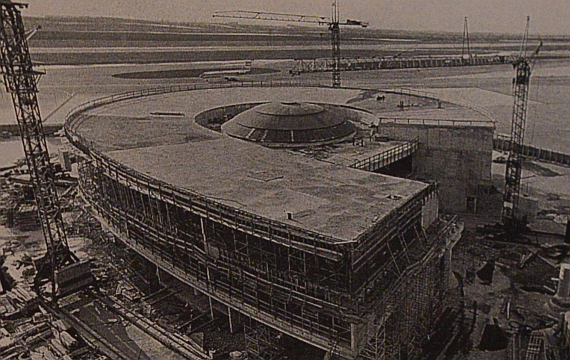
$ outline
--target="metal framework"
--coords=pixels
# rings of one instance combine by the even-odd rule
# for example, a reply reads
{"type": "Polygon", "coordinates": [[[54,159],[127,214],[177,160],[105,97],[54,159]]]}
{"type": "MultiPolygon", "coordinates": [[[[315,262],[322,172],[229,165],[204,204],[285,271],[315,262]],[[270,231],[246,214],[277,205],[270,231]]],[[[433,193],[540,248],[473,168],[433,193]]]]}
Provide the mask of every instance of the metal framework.
{"type": "Polygon", "coordinates": [[[55,296],[56,287],[55,278],[55,273],[65,265],[75,260],[69,250],[54,180],[55,172],[48,151],[37,99],[37,83],[40,73],[34,70],[27,42],[27,35],[25,31],[20,9],[28,5],[4,1],[0,1],[0,64],[7,91],[11,94],[26,159],[30,174],[39,216],[47,248],[47,252],[43,262],[43,268],[39,269],[38,275],[43,277],[48,270],[52,286],[52,296],[55,296]]]}
{"type": "Polygon", "coordinates": [[[249,358],[253,360],[272,360],[278,357],[283,352],[283,348],[279,343],[280,338],[279,332],[266,325],[257,322],[251,319],[248,319],[244,324],[244,330],[246,349],[249,358]]]}
{"type": "MultiPolygon", "coordinates": [[[[339,65],[340,71],[354,71],[367,70],[390,69],[419,68],[444,67],[451,67],[473,65],[489,65],[504,64],[509,62],[509,58],[504,56],[492,55],[483,55],[475,57],[471,57],[467,63],[462,57],[455,56],[421,57],[398,58],[394,57],[345,58],[340,59],[339,65]]],[[[323,58],[309,60],[301,59],[297,60],[290,70],[290,74],[297,75],[304,73],[325,72],[329,72],[333,71],[334,64],[333,59],[323,58]]]]}
{"type": "MultiPolygon", "coordinates": [[[[113,99],[105,99],[97,103],[90,103],[71,115],[66,124],[66,133],[72,143],[87,154],[87,159],[80,164],[80,189],[100,222],[125,244],[164,270],[206,295],[213,301],[227,306],[255,322],[323,349],[331,355],[352,358],[359,354],[368,359],[397,359],[419,354],[446,306],[445,298],[448,269],[446,247],[457,234],[453,220],[425,220],[436,215],[426,209],[437,203],[437,187],[433,184],[393,211],[352,242],[340,242],[315,232],[265,218],[155,179],[126,167],[99,151],[96,144],[82,137],[76,127],[83,122],[98,121],[85,111],[110,103],[113,99]]],[[[251,351],[264,357],[268,338],[273,341],[274,336],[257,327],[246,329],[251,351]]],[[[117,96],[117,102],[130,97],[117,96]]]]}
{"type": "Polygon", "coordinates": [[[514,83],[514,103],[511,127],[511,141],[505,176],[505,188],[503,212],[503,222],[510,226],[518,218],[518,201],[520,190],[522,167],[523,157],[521,149],[524,141],[524,134],[527,111],[528,95],[528,89],[531,69],[528,60],[524,59],[520,59],[516,64],[516,75],[514,83]]]}
{"type": "Polygon", "coordinates": [[[415,153],[419,147],[419,140],[417,138],[413,140],[365,159],[356,161],[349,166],[352,168],[374,172],[375,172],[390,164],[403,159],[415,153]]]}
{"type": "MultiPolygon", "coordinates": [[[[422,203],[434,193],[428,192],[405,206],[371,231],[356,248],[350,244],[333,246],[308,238],[292,229],[283,231],[274,225],[264,225],[261,218],[247,218],[210,200],[202,204],[165,184],[159,184],[103,158],[96,157],[92,162],[85,162],[81,169],[82,188],[97,214],[133,249],[215,300],[224,303],[263,324],[344,356],[352,356],[352,346],[365,347],[363,343],[354,340],[355,334],[364,340],[378,343],[383,334],[354,333],[354,321],[370,311],[380,317],[387,305],[394,307],[392,321],[403,325],[382,330],[393,339],[386,344],[407,342],[407,348],[389,349],[393,357],[419,353],[433,323],[442,310],[446,271],[442,270],[441,243],[447,237],[445,228],[437,228],[427,235],[420,225],[422,203]],[[408,291],[405,304],[401,303],[404,291],[408,291]],[[279,240],[282,235],[288,239],[279,240]]],[[[251,332],[251,346],[264,355],[266,332],[251,332]]]]}
{"type": "Polygon", "coordinates": [[[439,321],[449,303],[445,301],[446,278],[440,269],[442,261],[437,257],[425,257],[420,270],[404,280],[398,287],[394,295],[385,303],[381,305],[385,308],[383,317],[378,320],[373,329],[376,333],[369,339],[360,356],[366,360],[413,358],[419,358],[426,341],[430,338],[433,324],[439,321]]]}
{"type": "Polygon", "coordinates": [[[219,11],[214,13],[213,17],[235,18],[259,20],[291,22],[315,23],[321,25],[330,24],[331,20],[327,17],[323,17],[307,15],[300,15],[280,13],[234,10],[228,11],[219,11]]]}
{"type": "Polygon", "coordinates": [[[337,1],[335,0],[332,5],[332,20],[329,25],[329,29],[331,33],[331,56],[333,60],[332,83],[333,88],[338,88],[341,86],[340,65],[341,58],[340,41],[341,43],[340,37],[339,14],[339,9],[337,1]]]}
{"type": "MultiPolygon", "coordinates": [[[[502,216],[504,225],[508,232],[515,232],[522,224],[522,219],[519,219],[518,206],[520,191],[523,156],[524,135],[528,104],[528,96],[530,80],[532,69],[531,59],[526,57],[526,49],[528,40],[529,24],[530,17],[527,17],[527,22],[522,42],[520,56],[512,63],[516,70],[516,74],[513,80],[514,93],[513,91],[514,102],[511,125],[511,133],[509,154],[506,166],[504,202],[502,216]]],[[[536,56],[540,49],[540,44],[534,55],[536,56]]]]}
{"type": "Polygon", "coordinates": [[[332,86],[336,88],[341,87],[341,77],[340,73],[341,69],[340,30],[340,26],[354,26],[367,27],[369,23],[356,20],[347,20],[343,23],[340,23],[339,16],[339,8],[336,0],[332,3],[332,14],[331,18],[325,17],[288,14],[280,13],[245,11],[238,10],[236,11],[221,11],[213,13],[213,17],[236,18],[259,20],[307,23],[315,23],[321,25],[328,25],[331,33],[332,65],[332,86]]]}

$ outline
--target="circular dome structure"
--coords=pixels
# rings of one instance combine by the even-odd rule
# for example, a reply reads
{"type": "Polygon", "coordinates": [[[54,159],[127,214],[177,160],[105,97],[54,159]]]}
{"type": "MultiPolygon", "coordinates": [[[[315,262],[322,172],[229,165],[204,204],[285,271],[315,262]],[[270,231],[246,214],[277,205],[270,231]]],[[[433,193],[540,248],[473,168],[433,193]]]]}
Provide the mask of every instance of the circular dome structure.
{"type": "Polygon", "coordinates": [[[255,142],[259,142],[271,147],[293,147],[328,143],[344,139],[356,133],[356,127],[347,119],[345,114],[331,109],[326,109],[320,105],[309,103],[287,102],[272,102],[256,106],[237,115],[231,120],[222,125],[222,132],[229,136],[255,142]]]}

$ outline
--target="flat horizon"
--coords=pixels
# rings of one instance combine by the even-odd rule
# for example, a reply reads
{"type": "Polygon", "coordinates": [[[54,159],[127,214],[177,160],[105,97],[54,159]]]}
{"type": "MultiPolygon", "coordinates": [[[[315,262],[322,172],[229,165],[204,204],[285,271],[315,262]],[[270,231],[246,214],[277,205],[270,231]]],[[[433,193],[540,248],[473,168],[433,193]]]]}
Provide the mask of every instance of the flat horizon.
{"type": "MultiPolygon", "coordinates": [[[[289,23],[291,24],[281,22],[279,23],[263,22],[259,21],[255,22],[239,21],[241,19],[231,19],[205,22],[203,21],[178,21],[152,20],[125,16],[123,17],[100,15],[101,16],[85,15],[52,15],[24,15],[24,19],[99,19],[120,20],[132,22],[139,22],[158,25],[162,24],[206,26],[211,25],[237,25],[245,27],[250,26],[256,27],[277,28],[286,28],[297,27],[303,29],[310,29],[319,28],[318,26],[309,24],[289,23]]],[[[380,28],[371,26],[365,29],[372,32],[379,31],[385,31],[395,33],[432,34],[448,34],[461,35],[463,31],[445,30],[400,29],[392,28],[380,28]]],[[[522,32],[473,31],[469,30],[469,35],[506,35],[511,37],[516,41],[522,36],[522,32]]],[[[561,37],[570,39],[570,34],[552,34],[542,35],[530,33],[530,38],[538,39],[548,37],[560,38],[561,37]]],[[[327,28],[321,26],[324,31],[327,28]]]]}
{"type": "MultiPolygon", "coordinates": [[[[566,0],[545,0],[541,2],[533,0],[459,0],[452,2],[444,0],[408,0],[404,2],[395,0],[364,0],[350,3],[338,0],[341,20],[356,19],[369,22],[371,27],[375,28],[416,31],[430,31],[463,32],[464,17],[469,18],[469,30],[474,33],[481,32],[516,34],[524,32],[527,15],[531,18],[530,34],[570,35],[570,7],[566,0]]],[[[29,8],[21,10],[24,16],[69,15],[124,18],[157,21],[182,22],[212,22],[212,14],[217,11],[226,10],[241,10],[325,16],[330,16],[332,9],[330,0],[291,0],[285,1],[237,0],[195,0],[191,1],[171,0],[158,5],[155,1],[145,0],[124,0],[119,2],[114,0],[96,0],[88,3],[78,0],[29,0],[29,8]]],[[[243,23],[255,23],[245,19],[243,23]]]]}

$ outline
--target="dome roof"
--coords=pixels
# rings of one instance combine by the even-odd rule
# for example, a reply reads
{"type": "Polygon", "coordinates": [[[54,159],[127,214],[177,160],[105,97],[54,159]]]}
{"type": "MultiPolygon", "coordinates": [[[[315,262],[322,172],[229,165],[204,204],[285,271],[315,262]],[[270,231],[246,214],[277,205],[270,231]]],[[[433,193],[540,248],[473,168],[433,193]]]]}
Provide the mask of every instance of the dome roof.
{"type": "Polygon", "coordinates": [[[256,106],[239,114],[229,121],[222,125],[222,131],[229,136],[261,143],[268,146],[299,146],[320,143],[327,143],[339,139],[345,138],[355,133],[356,128],[342,113],[316,104],[292,102],[274,102],[256,106]]]}

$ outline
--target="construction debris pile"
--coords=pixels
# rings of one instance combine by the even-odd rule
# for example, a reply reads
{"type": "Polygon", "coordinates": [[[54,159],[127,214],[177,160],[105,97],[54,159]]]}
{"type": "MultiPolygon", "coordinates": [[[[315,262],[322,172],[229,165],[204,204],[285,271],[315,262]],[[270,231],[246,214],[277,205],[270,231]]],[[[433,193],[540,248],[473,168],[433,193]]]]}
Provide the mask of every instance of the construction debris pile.
{"type": "Polygon", "coordinates": [[[37,207],[34,203],[33,191],[30,182],[29,176],[24,165],[14,165],[3,170],[0,174],[0,190],[2,194],[0,197],[0,224],[10,228],[17,228],[23,231],[30,231],[40,228],[40,223],[37,214],[37,207]]]}
{"type": "MultiPolygon", "coordinates": [[[[35,273],[34,260],[37,251],[42,252],[39,230],[40,226],[28,169],[23,160],[19,160],[13,165],[0,169],[0,224],[11,231],[1,236],[0,276],[0,359],[6,360],[15,359],[48,360],[104,360],[109,359],[87,344],[81,336],[72,328],[70,323],[57,317],[49,310],[31,287],[35,273]]],[[[64,199],[69,199],[73,194],[75,180],[67,174],[61,172],[61,166],[57,166],[58,190],[64,199]]],[[[64,210],[72,210],[69,206],[64,210]]]]}
{"type": "Polygon", "coordinates": [[[32,315],[37,309],[38,311],[39,302],[36,294],[28,289],[19,284],[4,294],[0,295],[0,318],[6,320],[10,320],[32,315]]]}
{"type": "Polygon", "coordinates": [[[517,243],[511,243],[489,240],[482,236],[477,236],[474,230],[469,230],[455,249],[453,266],[454,280],[464,299],[465,306],[465,318],[472,323],[472,327],[466,327],[468,338],[455,352],[464,354],[466,359],[474,360],[490,358],[485,354],[494,353],[493,358],[515,360],[534,359],[567,360],[570,353],[568,338],[568,323],[570,307],[557,305],[556,298],[570,298],[570,277],[564,279],[570,252],[570,244],[564,244],[562,235],[548,234],[541,234],[517,243]]]}
{"type": "Polygon", "coordinates": [[[0,358],[7,360],[12,359],[53,360],[93,359],[104,360],[98,355],[89,355],[94,353],[77,334],[67,322],[55,318],[39,305],[38,298],[33,291],[22,287],[18,287],[0,297],[0,310],[1,314],[0,325],[0,358]]]}

